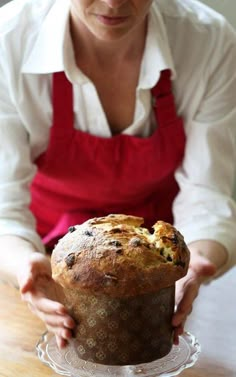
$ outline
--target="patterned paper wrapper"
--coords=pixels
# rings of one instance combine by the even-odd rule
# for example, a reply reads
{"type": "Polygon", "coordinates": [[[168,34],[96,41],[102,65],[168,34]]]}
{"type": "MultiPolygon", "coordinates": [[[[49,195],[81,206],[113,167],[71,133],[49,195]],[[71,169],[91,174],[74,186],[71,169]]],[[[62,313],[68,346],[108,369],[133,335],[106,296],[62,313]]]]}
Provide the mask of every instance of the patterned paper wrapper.
{"type": "Polygon", "coordinates": [[[171,325],[171,321],[174,309],[175,286],[171,286],[154,293],[125,298],[115,298],[104,295],[90,294],[72,289],[64,289],[66,303],[65,304],[73,317],[78,323],[74,336],[75,336],[74,344],[76,345],[76,350],[80,358],[91,362],[109,365],[124,365],[146,363],[163,357],[169,353],[172,347],[173,341],[173,329],[171,325]]]}

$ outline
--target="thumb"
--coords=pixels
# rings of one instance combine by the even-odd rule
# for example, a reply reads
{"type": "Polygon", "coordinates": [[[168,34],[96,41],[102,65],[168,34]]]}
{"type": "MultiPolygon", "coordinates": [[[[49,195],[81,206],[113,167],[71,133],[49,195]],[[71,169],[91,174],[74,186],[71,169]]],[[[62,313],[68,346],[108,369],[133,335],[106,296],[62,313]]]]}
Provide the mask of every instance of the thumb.
{"type": "Polygon", "coordinates": [[[34,252],[30,257],[24,265],[23,269],[19,272],[18,276],[18,280],[21,293],[23,294],[34,289],[35,283],[40,276],[51,278],[51,266],[49,261],[44,255],[34,252]]]}
{"type": "Polygon", "coordinates": [[[190,262],[190,266],[197,274],[197,275],[205,277],[209,277],[215,274],[216,272],[216,266],[208,259],[202,255],[192,253],[190,262]]]}
{"type": "Polygon", "coordinates": [[[32,273],[30,272],[26,278],[24,280],[24,277],[20,283],[20,290],[21,294],[24,294],[28,292],[29,291],[33,290],[34,286],[34,278],[32,273]]]}

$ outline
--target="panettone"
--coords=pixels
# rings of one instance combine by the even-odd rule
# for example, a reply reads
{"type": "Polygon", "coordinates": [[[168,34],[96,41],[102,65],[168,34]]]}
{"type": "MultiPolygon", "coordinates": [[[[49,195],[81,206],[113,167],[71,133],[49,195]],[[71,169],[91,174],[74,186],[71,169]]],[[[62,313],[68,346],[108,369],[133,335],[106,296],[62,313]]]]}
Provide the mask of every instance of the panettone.
{"type": "Polygon", "coordinates": [[[171,225],[159,220],[153,227],[154,231],[151,235],[148,230],[142,227],[143,219],[138,217],[122,215],[109,215],[109,216],[91,219],[82,224],[70,227],[69,231],[58,243],[53,251],[51,260],[53,279],[62,286],[65,296],[65,304],[73,317],[78,323],[75,335],[78,353],[81,358],[94,362],[119,365],[144,363],[162,357],[170,351],[172,344],[172,332],[171,320],[174,309],[175,282],[186,274],[189,262],[189,251],[181,234],[171,225]]]}

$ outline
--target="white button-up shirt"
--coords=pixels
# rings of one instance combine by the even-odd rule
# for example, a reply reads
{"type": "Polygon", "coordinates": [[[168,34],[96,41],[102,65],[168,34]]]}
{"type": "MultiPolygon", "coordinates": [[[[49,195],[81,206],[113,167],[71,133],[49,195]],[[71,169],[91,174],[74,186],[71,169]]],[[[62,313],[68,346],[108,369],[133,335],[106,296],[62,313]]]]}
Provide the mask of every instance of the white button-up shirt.
{"type": "MultiPolygon", "coordinates": [[[[136,95],[136,104],[133,122],[123,133],[148,137],[156,125],[152,112],[150,89],[156,84],[162,69],[171,69],[174,91],[178,114],[184,118],[187,141],[185,156],[181,165],[176,172],[176,178],[180,187],[180,191],[173,205],[175,224],[184,236],[187,243],[197,240],[210,239],[217,241],[225,246],[229,254],[228,263],[232,265],[236,259],[236,207],[233,196],[236,159],[236,34],[222,17],[197,1],[187,0],[154,0],[150,10],[147,37],[136,95]]],[[[36,172],[35,159],[47,149],[50,129],[52,122],[51,82],[53,72],[64,71],[73,85],[74,97],[75,128],[103,137],[111,137],[111,131],[93,83],[80,71],[75,62],[69,28],[70,0],[18,0],[10,3],[0,9],[0,234],[13,234],[27,239],[35,245],[39,251],[45,250],[35,230],[35,220],[28,208],[30,201],[29,186],[36,172]]]]}

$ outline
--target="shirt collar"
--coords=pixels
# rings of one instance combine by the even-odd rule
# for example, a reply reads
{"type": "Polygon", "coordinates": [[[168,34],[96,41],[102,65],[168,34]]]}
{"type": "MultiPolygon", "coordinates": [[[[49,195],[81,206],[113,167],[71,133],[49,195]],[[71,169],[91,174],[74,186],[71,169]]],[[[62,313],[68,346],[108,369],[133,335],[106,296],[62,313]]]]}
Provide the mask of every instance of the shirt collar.
{"type": "Polygon", "coordinates": [[[40,74],[64,71],[65,40],[67,40],[69,33],[69,20],[70,2],[65,0],[56,0],[52,7],[50,9],[46,17],[43,22],[33,48],[23,64],[22,69],[22,73],[33,73],[40,74]]]}
{"type": "Polygon", "coordinates": [[[170,69],[172,73],[171,77],[172,79],[176,78],[176,73],[172,56],[170,49],[166,30],[164,22],[161,14],[158,10],[154,3],[150,11],[148,22],[148,26],[146,43],[141,68],[138,88],[143,89],[149,89],[154,87],[160,76],[160,72],[166,69],[170,69]]]}
{"type": "MultiPolygon", "coordinates": [[[[82,73],[78,75],[79,71],[76,67],[73,54],[72,41],[71,41],[69,24],[70,10],[70,2],[67,0],[56,0],[46,17],[43,23],[33,48],[27,59],[23,64],[22,69],[22,73],[44,74],[62,71],[67,71],[69,76],[73,81],[73,70],[76,75],[77,79],[81,84],[87,81],[86,77],[82,73]]],[[[153,87],[159,79],[160,71],[166,69],[171,69],[172,73],[172,79],[176,77],[176,74],[173,61],[168,42],[168,39],[163,19],[157,8],[152,5],[150,12],[148,23],[148,29],[146,42],[140,74],[138,88],[143,89],[147,89],[153,87]]]]}

